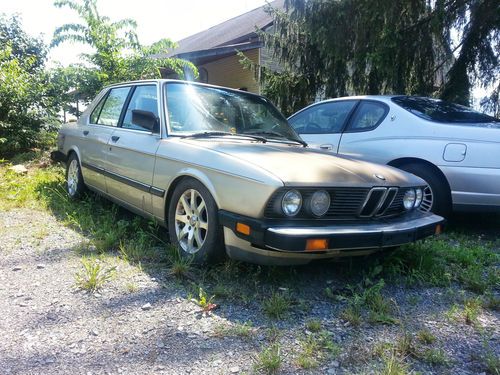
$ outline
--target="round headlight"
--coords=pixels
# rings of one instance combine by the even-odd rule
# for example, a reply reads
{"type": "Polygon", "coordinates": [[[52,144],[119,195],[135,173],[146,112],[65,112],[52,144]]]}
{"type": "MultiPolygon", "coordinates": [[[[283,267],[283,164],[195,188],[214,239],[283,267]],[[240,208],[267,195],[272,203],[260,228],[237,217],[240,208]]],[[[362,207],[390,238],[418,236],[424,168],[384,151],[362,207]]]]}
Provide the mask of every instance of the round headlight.
{"type": "Polygon", "coordinates": [[[294,190],[290,190],[285,193],[282,199],[282,209],[283,213],[287,216],[295,216],[300,210],[302,203],[302,199],[301,195],[298,191],[294,190]]]}
{"type": "Polygon", "coordinates": [[[423,197],[423,192],[421,188],[417,188],[416,191],[416,198],[415,202],[414,207],[417,208],[419,207],[422,201],[423,197]]]}
{"type": "Polygon", "coordinates": [[[322,216],[328,211],[330,204],[330,196],[327,192],[323,190],[319,190],[314,193],[311,198],[310,205],[310,209],[314,216],[322,216]]]}
{"type": "Polygon", "coordinates": [[[406,210],[410,210],[414,207],[416,199],[416,195],[415,190],[411,189],[408,189],[404,195],[403,199],[403,203],[406,210]]]}

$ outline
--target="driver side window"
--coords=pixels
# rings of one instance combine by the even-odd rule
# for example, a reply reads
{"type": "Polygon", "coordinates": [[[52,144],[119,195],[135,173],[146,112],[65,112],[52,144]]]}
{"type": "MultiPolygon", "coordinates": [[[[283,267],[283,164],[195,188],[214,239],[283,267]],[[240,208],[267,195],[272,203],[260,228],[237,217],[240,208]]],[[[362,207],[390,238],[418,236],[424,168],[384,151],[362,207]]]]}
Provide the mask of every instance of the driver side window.
{"type": "Polygon", "coordinates": [[[308,109],[289,119],[290,123],[299,134],[333,134],[341,132],[346,121],[357,102],[358,101],[338,101],[334,102],[328,102],[316,105],[308,109]]]}

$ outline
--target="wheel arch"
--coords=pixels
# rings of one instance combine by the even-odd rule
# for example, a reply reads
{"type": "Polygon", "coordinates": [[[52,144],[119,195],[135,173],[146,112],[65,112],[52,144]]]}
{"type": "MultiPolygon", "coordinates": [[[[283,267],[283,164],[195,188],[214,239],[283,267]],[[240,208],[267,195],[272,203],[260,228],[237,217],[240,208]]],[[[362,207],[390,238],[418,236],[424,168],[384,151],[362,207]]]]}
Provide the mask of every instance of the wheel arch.
{"type": "Polygon", "coordinates": [[[406,157],[402,158],[395,159],[387,163],[387,165],[397,168],[401,169],[404,165],[413,164],[419,164],[424,165],[431,169],[446,185],[449,191],[451,197],[451,188],[447,178],[441,170],[434,164],[424,159],[411,157],[406,157]]]}
{"type": "Polygon", "coordinates": [[[180,171],[177,175],[172,181],[168,187],[165,195],[164,208],[164,213],[165,223],[169,222],[168,221],[168,211],[171,198],[175,189],[179,183],[183,180],[187,178],[192,178],[198,181],[205,186],[212,196],[215,201],[218,208],[221,208],[220,204],[219,197],[217,196],[215,188],[207,176],[199,170],[188,168],[180,171]]]}
{"type": "Polygon", "coordinates": [[[81,165],[82,161],[79,149],[75,146],[73,146],[69,148],[66,156],[66,161],[67,161],[72,153],[76,154],[81,167],[81,165]]]}

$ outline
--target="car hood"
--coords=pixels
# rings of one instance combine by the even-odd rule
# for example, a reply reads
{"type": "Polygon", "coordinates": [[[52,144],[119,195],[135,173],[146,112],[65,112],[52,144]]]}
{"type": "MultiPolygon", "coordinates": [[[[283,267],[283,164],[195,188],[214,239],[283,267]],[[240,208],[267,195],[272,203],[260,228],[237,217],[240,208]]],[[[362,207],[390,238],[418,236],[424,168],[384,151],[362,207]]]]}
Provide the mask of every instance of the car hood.
{"type": "Polygon", "coordinates": [[[424,181],[413,175],[394,168],[344,157],[335,156],[330,153],[294,145],[288,145],[269,142],[265,144],[260,143],[205,140],[185,140],[185,142],[193,143],[197,145],[256,166],[272,174],[281,180],[285,185],[304,186],[387,186],[406,186],[425,185],[424,181]]]}

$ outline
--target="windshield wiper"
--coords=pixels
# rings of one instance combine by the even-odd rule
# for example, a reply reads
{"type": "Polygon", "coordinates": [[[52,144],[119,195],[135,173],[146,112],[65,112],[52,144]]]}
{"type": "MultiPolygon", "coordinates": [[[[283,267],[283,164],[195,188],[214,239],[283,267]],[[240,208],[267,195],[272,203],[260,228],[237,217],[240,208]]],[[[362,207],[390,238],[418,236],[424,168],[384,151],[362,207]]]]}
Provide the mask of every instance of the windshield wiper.
{"type": "Polygon", "coordinates": [[[277,139],[282,139],[298,143],[305,147],[309,146],[306,142],[300,139],[292,138],[287,137],[277,132],[271,131],[267,131],[261,130],[263,131],[254,131],[246,133],[243,134],[246,134],[267,136],[271,136],[279,138],[277,139]]]}
{"type": "Polygon", "coordinates": [[[255,135],[235,133],[220,131],[205,131],[203,132],[195,133],[183,136],[182,138],[202,138],[219,137],[228,136],[248,138],[259,141],[263,143],[267,143],[267,139],[264,137],[259,136],[255,135]]]}

